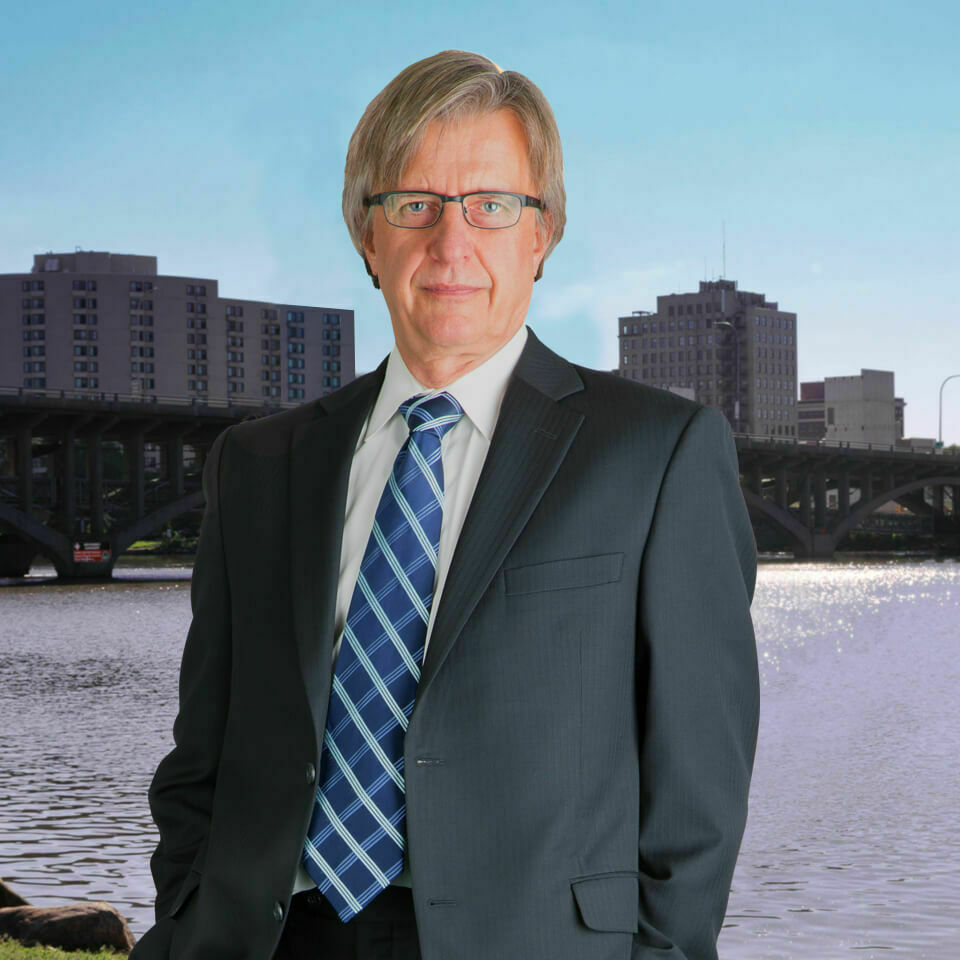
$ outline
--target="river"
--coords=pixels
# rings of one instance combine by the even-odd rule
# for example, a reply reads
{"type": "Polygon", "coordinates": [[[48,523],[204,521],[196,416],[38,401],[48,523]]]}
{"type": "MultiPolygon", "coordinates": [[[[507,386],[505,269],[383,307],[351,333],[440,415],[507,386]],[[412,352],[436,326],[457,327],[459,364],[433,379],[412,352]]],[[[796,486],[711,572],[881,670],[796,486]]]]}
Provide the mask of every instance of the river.
{"type": "MultiPolygon", "coordinates": [[[[825,562],[762,561],[752,610],[760,655],[762,711],[749,817],[719,946],[723,960],[816,960],[886,958],[898,953],[913,960],[957,960],[960,948],[960,562],[925,559],[860,559],[825,562]]],[[[36,567],[25,581],[0,581],[0,875],[34,905],[107,899],[127,917],[136,936],[152,922],[153,887],[148,860],[157,838],[145,797],[153,770],[172,744],[180,653],[190,621],[190,566],[175,558],[122,558],[110,584],[60,585],[52,582],[53,568],[36,567]]]]}

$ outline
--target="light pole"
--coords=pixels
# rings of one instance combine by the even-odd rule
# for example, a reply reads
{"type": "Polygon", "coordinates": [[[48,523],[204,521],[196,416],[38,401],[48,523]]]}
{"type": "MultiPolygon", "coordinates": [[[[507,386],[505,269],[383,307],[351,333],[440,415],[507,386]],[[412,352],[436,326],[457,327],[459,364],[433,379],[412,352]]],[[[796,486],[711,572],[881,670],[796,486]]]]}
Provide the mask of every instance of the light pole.
{"type": "Polygon", "coordinates": [[[942,404],[943,388],[948,381],[955,378],[960,377],[960,374],[955,374],[947,377],[941,384],[939,392],[939,413],[938,436],[938,449],[942,449],[943,444],[942,431],[942,404]]]}
{"type": "Polygon", "coordinates": [[[726,320],[714,320],[714,326],[726,326],[730,328],[734,340],[735,356],[735,381],[734,404],[734,431],[740,433],[740,372],[739,349],[739,341],[734,324],[726,320]]]}

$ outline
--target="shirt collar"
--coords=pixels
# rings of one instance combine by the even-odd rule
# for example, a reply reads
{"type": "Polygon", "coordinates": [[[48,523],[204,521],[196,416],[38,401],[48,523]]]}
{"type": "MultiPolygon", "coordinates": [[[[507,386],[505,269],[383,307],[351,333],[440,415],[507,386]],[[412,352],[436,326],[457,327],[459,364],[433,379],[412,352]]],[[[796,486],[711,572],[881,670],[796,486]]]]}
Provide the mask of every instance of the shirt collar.
{"type": "Polygon", "coordinates": [[[482,363],[443,388],[430,389],[420,384],[407,367],[395,344],[388,358],[384,379],[375,404],[357,447],[371,438],[384,428],[394,415],[399,416],[399,406],[412,396],[423,393],[434,394],[446,391],[455,398],[471,421],[489,443],[492,437],[507,384],[527,339],[527,326],[523,324],[510,340],[482,363]]]}

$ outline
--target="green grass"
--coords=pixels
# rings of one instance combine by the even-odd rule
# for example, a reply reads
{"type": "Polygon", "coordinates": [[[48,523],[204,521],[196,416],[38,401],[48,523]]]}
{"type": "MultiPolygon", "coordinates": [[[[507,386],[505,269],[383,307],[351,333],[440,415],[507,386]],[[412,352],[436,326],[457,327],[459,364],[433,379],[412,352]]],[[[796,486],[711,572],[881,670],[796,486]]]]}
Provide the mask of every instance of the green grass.
{"type": "Polygon", "coordinates": [[[127,550],[150,549],[159,545],[161,541],[157,540],[138,540],[129,546],[127,550]]]}
{"type": "Polygon", "coordinates": [[[100,960],[125,956],[103,948],[99,952],[81,951],[66,951],[51,947],[44,946],[26,947],[16,941],[0,936],[0,960],[100,960]]]}

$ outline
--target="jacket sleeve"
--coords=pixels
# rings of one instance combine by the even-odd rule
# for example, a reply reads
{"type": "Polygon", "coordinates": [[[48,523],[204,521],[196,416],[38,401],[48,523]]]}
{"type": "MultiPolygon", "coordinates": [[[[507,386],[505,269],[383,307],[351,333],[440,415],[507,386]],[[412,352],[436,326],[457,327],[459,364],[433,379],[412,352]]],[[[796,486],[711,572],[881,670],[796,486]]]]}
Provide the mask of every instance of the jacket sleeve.
{"type": "Polygon", "coordinates": [[[206,505],[202,520],[191,585],[192,619],[183,651],[179,682],[179,711],[173,726],[174,749],[160,762],[149,789],[150,810],[161,836],[150,863],[157,892],[156,915],[158,922],[167,915],[194,862],[201,859],[208,833],[220,755],[229,702],[231,661],[230,593],[223,548],[222,523],[219,500],[221,455],[230,426],[212,444],[203,469],[202,484],[206,505]]]}
{"type": "Polygon", "coordinates": [[[667,948],[679,960],[716,960],[716,948],[745,821],[758,726],[759,688],[756,646],[750,610],[757,570],[756,545],[739,481],[736,447],[727,420],[716,408],[700,407],[689,420],[679,438],[663,478],[641,566],[638,605],[638,734],[640,747],[639,932],[634,938],[633,960],[660,957],[667,948]]]}

